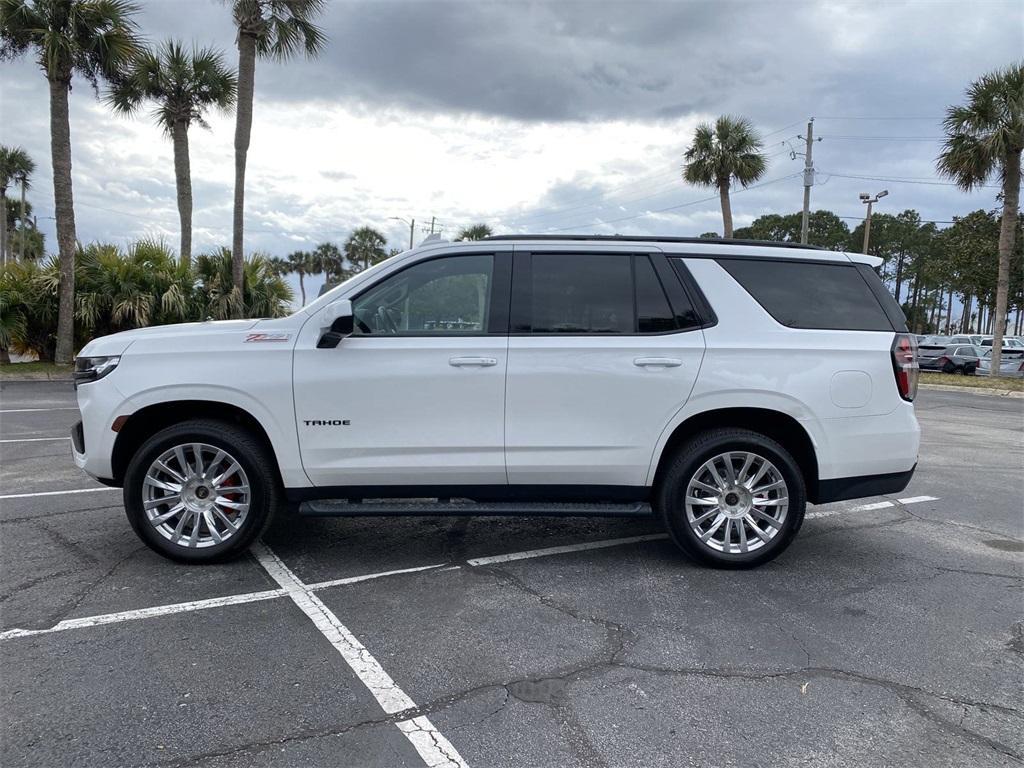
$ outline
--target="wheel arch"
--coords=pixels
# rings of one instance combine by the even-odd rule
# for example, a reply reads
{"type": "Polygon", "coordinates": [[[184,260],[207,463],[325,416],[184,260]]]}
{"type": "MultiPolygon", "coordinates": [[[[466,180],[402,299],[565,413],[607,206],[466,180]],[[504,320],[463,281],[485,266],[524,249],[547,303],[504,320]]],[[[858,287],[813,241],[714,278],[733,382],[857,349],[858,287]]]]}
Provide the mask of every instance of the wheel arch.
{"type": "Polygon", "coordinates": [[[241,407],[225,402],[209,400],[178,400],[151,404],[132,413],[122,425],[115,440],[112,455],[113,480],[116,485],[121,485],[132,457],[145,440],[164,428],[186,421],[197,419],[217,420],[235,424],[248,430],[263,444],[272,462],[278,482],[282,483],[282,476],[276,452],[267,431],[257,418],[241,407]]]}
{"type": "Polygon", "coordinates": [[[818,496],[819,467],[814,442],[804,426],[792,416],[783,412],[766,408],[748,407],[730,407],[707,410],[691,415],[675,427],[665,443],[658,458],[652,486],[657,487],[677,448],[688,439],[708,429],[723,427],[731,427],[752,430],[772,439],[781,444],[793,456],[800,468],[804,478],[808,500],[815,504],[818,496]]]}

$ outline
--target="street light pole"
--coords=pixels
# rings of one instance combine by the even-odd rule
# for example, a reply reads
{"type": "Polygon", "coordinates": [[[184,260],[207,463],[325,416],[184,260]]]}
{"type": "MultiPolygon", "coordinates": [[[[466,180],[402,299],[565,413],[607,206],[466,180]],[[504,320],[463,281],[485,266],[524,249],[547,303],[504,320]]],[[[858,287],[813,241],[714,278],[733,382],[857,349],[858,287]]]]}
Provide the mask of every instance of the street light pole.
{"type": "Polygon", "coordinates": [[[409,249],[411,250],[414,245],[414,239],[415,217],[410,221],[405,219],[401,217],[390,217],[391,220],[397,220],[409,224],[410,229],[409,240],[409,249]]]}
{"type": "Polygon", "coordinates": [[[861,202],[867,205],[864,229],[864,235],[862,253],[867,254],[869,244],[871,220],[872,215],[873,205],[888,194],[887,190],[883,190],[875,195],[873,198],[868,193],[861,193],[859,196],[861,202]]]}

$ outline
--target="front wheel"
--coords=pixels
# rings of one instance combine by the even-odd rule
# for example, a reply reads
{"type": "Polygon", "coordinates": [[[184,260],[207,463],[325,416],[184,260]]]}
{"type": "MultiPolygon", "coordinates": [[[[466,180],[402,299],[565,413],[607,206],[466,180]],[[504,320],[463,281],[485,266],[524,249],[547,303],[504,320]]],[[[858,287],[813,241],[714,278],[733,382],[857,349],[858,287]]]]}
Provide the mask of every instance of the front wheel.
{"type": "Polygon", "coordinates": [[[132,459],[125,475],[124,500],[127,516],[134,530],[149,547],[168,558],[191,563],[218,562],[234,557],[244,551],[268,524],[279,496],[276,469],[263,444],[248,431],[230,423],[211,420],[194,420],[177,424],[160,431],[143,444],[132,459]]]}
{"type": "Polygon", "coordinates": [[[776,441],[753,431],[732,428],[711,430],[695,437],[677,451],[654,494],[655,506],[675,543],[688,555],[698,562],[720,568],[750,568],[772,560],[789,546],[802,525],[806,504],[805,482],[799,467],[788,451],[776,441]]]}

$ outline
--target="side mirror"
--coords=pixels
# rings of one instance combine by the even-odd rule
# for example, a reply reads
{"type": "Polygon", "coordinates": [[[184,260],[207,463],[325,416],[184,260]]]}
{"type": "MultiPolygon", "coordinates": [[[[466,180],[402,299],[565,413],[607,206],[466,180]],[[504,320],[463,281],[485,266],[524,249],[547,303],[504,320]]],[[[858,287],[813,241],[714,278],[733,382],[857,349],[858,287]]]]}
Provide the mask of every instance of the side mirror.
{"type": "Polygon", "coordinates": [[[324,311],[323,323],[328,327],[321,336],[317,344],[317,348],[335,348],[343,338],[353,333],[354,327],[354,317],[351,300],[343,299],[329,305],[324,311]]]}

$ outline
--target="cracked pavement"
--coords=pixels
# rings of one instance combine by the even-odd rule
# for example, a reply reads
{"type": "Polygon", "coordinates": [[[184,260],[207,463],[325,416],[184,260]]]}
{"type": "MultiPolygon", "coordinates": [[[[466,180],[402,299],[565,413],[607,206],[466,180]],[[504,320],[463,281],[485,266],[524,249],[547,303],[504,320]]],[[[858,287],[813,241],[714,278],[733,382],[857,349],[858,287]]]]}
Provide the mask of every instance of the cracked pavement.
{"type": "MultiPolygon", "coordinates": [[[[931,495],[939,500],[863,512],[844,512],[809,520],[789,552],[758,571],[728,572],[696,568],[662,540],[475,567],[466,558],[658,532],[653,520],[531,518],[280,519],[264,540],[305,584],[438,563],[445,567],[318,590],[318,595],[417,705],[387,715],[334,649],[288,598],[0,641],[0,711],[3,766],[423,766],[424,762],[396,726],[414,732],[426,716],[470,766],[903,766],[1022,765],[1024,754],[1024,400],[922,390],[917,402],[924,437],[918,474],[902,496],[931,495]]],[[[0,500],[0,627],[47,628],[62,620],[276,588],[252,557],[221,566],[185,567],[164,561],[140,545],[124,519],[117,492],[0,500]]],[[[4,495],[93,486],[70,464],[67,442],[0,443],[0,486],[4,495]]],[[[0,414],[0,439],[66,436],[74,410],[0,414]]],[[[73,405],[70,385],[0,383],[2,409],[73,405]]]]}

